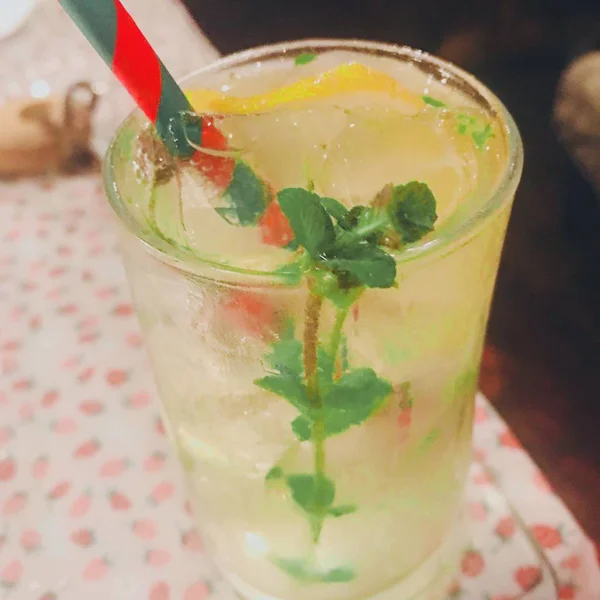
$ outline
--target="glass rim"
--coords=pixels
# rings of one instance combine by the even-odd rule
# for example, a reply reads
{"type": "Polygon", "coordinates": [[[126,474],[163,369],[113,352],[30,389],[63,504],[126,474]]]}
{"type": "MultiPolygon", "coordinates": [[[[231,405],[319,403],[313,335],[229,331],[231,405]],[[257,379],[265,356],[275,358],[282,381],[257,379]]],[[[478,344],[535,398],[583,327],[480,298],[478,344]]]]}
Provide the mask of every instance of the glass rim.
{"type": "MultiPolygon", "coordinates": [[[[474,76],[450,62],[423,51],[406,46],[356,39],[307,39],[264,45],[230,54],[217,59],[180,79],[179,84],[203,74],[243,65],[249,62],[285,57],[288,53],[291,58],[302,53],[321,50],[344,50],[407,61],[424,71],[443,77],[457,89],[465,93],[498,118],[508,143],[507,159],[502,175],[486,197],[479,209],[446,230],[436,231],[424,241],[411,245],[393,254],[397,265],[436,254],[443,255],[451,251],[456,244],[462,245],[472,238],[490,218],[512,200],[523,169],[523,151],[522,140],[517,126],[512,116],[498,97],[474,76]]],[[[273,270],[262,270],[245,268],[210,259],[196,252],[170,244],[154,232],[143,229],[141,224],[130,212],[120,194],[114,175],[113,155],[121,130],[131,119],[140,114],[140,108],[135,108],[119,126],[110,143],[103,162],[103,175],[105,192],[112,208],[121,222],[157,259],[180,270],[196,272],[208,269],[215,273],[243,275],[252,278],[264,278],[272,282],[281,280],[281,275],[273,270]]]]}

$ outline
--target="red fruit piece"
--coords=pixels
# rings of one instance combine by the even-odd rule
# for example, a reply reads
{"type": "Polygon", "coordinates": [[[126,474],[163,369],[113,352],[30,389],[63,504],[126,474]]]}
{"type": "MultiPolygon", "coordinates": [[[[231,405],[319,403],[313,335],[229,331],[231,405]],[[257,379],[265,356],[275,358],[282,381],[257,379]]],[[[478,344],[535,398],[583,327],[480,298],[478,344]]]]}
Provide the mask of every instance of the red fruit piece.
{"type": "Polygon", "coordinates": [[[526,566],[520,568],[516,571],[514,576],[515,580],[524,592],[532,591],[542,580],[542,573],[539,567],[535,566],[526,566]]]}
{"type": "Polygon", "coordinates": [[[548,549],[553,549],[560,546],[563,540],[560,531],[553,527],[546,525],[535,525],[531,527],[531,531],[543,548],[548,549]]]}
{"type": "Polygon", "coordinates": [[[293,230],[287,218],[284,214],[278,202],[274,199],[268,206],[265,211],[259,222],[259,226],[262,240],[265,244],[278,247],[283,247],[290,243],[294,238],[293,230]]]}
{"type": "Polygon", "coordinates": [[[474,550],[470,550],[465,553],[461,565],[461,570],[464,575],[470,577],[476,577],[484,570],[485,566],[483,558],[479,552],[474,550]]]}
{"type": "Polygon", "coordinates": [[[235,290],[231,290],[223,304],[223,308],[228,314],[233,322],[247,333],[257,336],[276,329],[279,320],[278,315],[274,307],[265,296],[255,292],[235,290]]]}
{"type": "MultiPolygon", "coordinates": [[[[228,186],[232,178],[235,165],[235,160],[232,158],[212,155],[197,149],[190,160],[202,174],[219,188],[224,189],[228,186]]],[[[227,140],[220,130],[215,126],[213,117],[205,116],[202,119],[202,131],[201,148],[223,151],[227,149],[227,140]]]]}

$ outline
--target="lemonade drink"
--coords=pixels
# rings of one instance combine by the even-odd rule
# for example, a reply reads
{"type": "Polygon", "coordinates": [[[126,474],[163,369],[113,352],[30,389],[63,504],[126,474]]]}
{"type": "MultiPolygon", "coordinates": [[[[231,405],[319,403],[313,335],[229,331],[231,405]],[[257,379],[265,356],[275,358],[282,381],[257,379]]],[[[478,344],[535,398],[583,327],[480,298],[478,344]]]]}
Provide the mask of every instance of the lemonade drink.
{"type": "Polygon", "coordinates": [[[472,78],[441,61],[407,49],[351,42],[322,42],[272,47],[230,57],[186,81],[191,102],[204,119],[200,163],[172,162],[148,136],[143,120],[136,114],[122,126],[108,155],[106,173],[110,200],[124,223],[121,249],[154,369],[170,436],[186,470],[200,530],[217,565],[242,598],[271,600],[440,599],[460,553],[460,511],[470,452],[474,395],[489,306],[512,199],[521,169],[520,141],[512,120],[495,97],[472,78]]]}

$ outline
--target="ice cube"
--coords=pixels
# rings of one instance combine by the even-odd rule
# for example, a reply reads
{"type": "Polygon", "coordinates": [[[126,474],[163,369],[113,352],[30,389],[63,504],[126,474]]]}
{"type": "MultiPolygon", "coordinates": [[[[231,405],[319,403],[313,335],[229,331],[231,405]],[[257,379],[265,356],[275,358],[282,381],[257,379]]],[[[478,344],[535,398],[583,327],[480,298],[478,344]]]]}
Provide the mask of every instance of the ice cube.
{"type": "Polygon", "coordinates": [[[346,110],[349,118],[347,126],[330,147],[325,165],[322,189],[325,194],[355,204],[368,203],[387,183],[400,184],[415,180],[427,183],[437,197],[440,221],[452,213],[463,198],[473,190],[476,183],[478,165],[472,141],[456,132],[454,122],[438,110],[425,110],[412,117],[397,110],[379,106],[372,106],[346,110]]]}

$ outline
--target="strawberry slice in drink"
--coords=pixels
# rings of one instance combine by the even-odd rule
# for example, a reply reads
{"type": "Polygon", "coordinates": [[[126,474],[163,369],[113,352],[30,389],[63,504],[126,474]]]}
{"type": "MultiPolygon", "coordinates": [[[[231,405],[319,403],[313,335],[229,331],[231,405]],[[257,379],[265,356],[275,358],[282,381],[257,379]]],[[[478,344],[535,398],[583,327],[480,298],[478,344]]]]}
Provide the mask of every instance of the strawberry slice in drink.
{"type": "Polygon", "coordinates": [[[277,200],[273,200],[266,209],[259,223],[262,242],[268,245],[279,247],[284,247],[290,243],[295,238],[290,224],[287,218],[284,214],[277,200]]]}
{"type": "Polygon", "coordinates": [[[222,311],[228,321],[246,333],[255,337],[266,338],[272,337],[279,330],[282,319],[272,304],[265,295],[258,292],[242,290],[231,290],[222,305],[222,311]]]}
{"type": "MultiPolygon", "coordinates": [[[[218,156],[205,152],[201,149],[197,149],[190,160],[202,174],[219,188],[226,189],[230,183],[232,179],[235,166],[235,159],[223,156],[218,156]]],[[[202,116],[201,147],[210,150],[224,151],[227,150],[227,140],[223,133],[216,127],[213,117],[207,116],[202,116]]]]}

